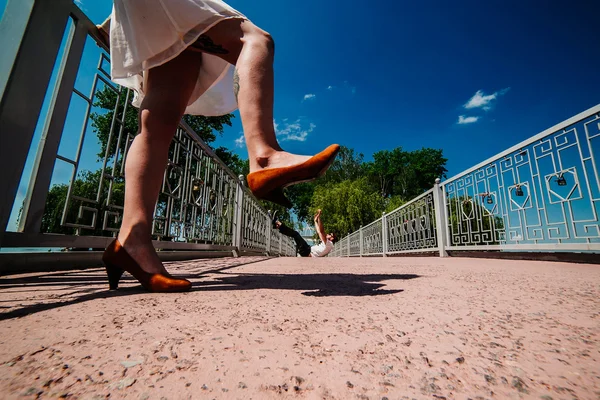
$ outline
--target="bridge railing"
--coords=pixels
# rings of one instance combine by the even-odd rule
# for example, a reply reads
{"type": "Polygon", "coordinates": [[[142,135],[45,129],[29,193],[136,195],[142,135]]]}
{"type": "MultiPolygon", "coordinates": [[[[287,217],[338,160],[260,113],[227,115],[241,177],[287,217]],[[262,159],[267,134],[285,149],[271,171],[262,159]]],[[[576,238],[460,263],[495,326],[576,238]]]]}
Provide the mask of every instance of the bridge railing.
{"type": "MultiPolygon", "coordinates": [[[[124,195],[124,167],[129,148],[137,132],[137,111],[131,105],[133,92],[110,82],[110,59],[95,26],[71,0],[9,0],[0,25],[0,43],[4,49],[0,67],[0,168],[5,172],[0,183],[0,248],[65,248],[102,249],[116,236],[122,218],[124,195]]],[[[223,163],[191,127],[182,121],[170,146],[169,157],[154,215],[152,230],[155,247],[165,250],[207,251],[229,253],[263,253],[292,256],[296,254],[293,241],[272,228],[266,211],[234,173],[223,163]]]]}
{"type": "Polygon", "coordinates": [[[332,256],[353,256],[434,253],[444,256],[449,252],[470,251],[600,253],[600,104],[536,135],[441,183],[438,178],[433,188],[381,218],[341,239],[333,252],[332,256]],[[358,234],[362,244],[358,255],[352,244],[358,234]]]}

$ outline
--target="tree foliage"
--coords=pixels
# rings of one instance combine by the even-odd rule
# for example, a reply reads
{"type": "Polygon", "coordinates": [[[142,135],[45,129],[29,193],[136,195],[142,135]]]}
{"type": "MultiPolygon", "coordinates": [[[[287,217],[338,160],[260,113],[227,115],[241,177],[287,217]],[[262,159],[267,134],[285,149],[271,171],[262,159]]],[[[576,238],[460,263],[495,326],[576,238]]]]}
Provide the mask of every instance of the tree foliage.
{"type": "Polygon", "coordinates": [[[447,159],[443,157],[442,150],[427,148],[408,152],[399,147],[392,150],[379,151],[374,154],[372,162],[366,163],[365,168],[373,185],[377,187],[382,197],[399,196],[406,200],[413,198],[428,190],[433,186],[435,179],[445,177],[447,170],[445,166],[447,159]]]}
{"type": "Polygon", "coordinates": [[[312,223],[312,218],[311,203],[314,193],[316,187],[332,183],[339,183],[348,180],[354,180],[359,178],[364,175],[364,166],[363,162],[364,156],[362,153],[357,153],[352,149],[341,145],[339,153],[334,161],[323,177],[313,182],[303,183],[289,187],[286,194],[294,205],[293,210],[299,220],[308,223],[312,223]]]}
{"type": "Polygon", "coordinates": [[[333,231],[340,237],[356,230],[362,225],[366,225],[381,216],[381,212],[384,208],[384,199],[376,192],[370,190],[370,186],[366,177],[362,177],[354,180],[345,180],[338,183],[332,183],[316,186],[311,202],[311,214],[316,213],[317,209],[321,209],[323,214],[323,224],[326,231],[329,232],[333,231]]]}
{"type": "Polygon", "coordinates": [[[363,160],[365,156],[361,153],[355,153],[355,150],[341,145],[338,155],[326,173],[321,182],[326,183],[338,183],[347,180],[354,180],[363,176],[364,168],[363,160]]]}
{"type": "Polygon", "coordinates": [[[310,207],[315,188],[318,185],[314,182],[308,182],[291,186],[286,189],[286,194],[292,203],[293,205],[293,213],[297,216],[298,220],[309,223],[312,223],[312,217],[310,207]]]}
{"type": "Polygon", "coordinates": [[[398,195],[393,195],[386,199],[385,210],[383,210],[387,213],[389,213],[394,210],[400,207],[406,203],[407,203],[407,200],[402,197],[398,195]]]}
{"type": "Polygon", "coordinates": [[[364,162],[364,155],[342,145],[337,158],[323,177],[313,182],[293,186],[287,189],[287,194],[294,205],[294,211],[300,221],[311,223],[314,211],[319,208],[323,209],[323,220],[325,225],[339,230],[337,235],[343,235],[347,230],[351,232],[359,228],[361,224],[367,224],[380,217],[383,211],[390,212],[433,187],[436,178],[444,178],[447,171],[445,167],[447,159],[443,157],[442,150],[428,148],[412,151],[405,151],[400,147],[375,153],[372,161],[364,162]],[[339,220],[339,222],[328,222],[331,220],[339,220]],[[360,191],[363,196],[359,196],[360,191]]]}
{"type": "MultiPolygon", "coordinates": [[[[49,233],[74,234],[77,228],[61,225],[67,195],[68,185],[64,184],[52,185],[47,196],[45,212],[42,218],[42,232],[49,233]]],[[[99,192],[101,169],[94,172],[86,171],[79,174],[72,186],[72,195],[91,200],[98,200],[96,219],[104,218],[105,211],[113,210],[107,206],[109,189],[108,183],[105,179],[99,192]]],[[[85,211],[79,216],[79,205],[94,206],[89,202],[84,202],[74,199],[68,208],[65,222],[90,226],[93,216],[90,211],[85,211]]],[[[124,179],[116,179],[113,183],[111,194],[113,204],[123,204],[124,198],[124,179]]],[[[78,234],[102,236],[102,224],[97,223],[94,230],[82,229],[78,234]]],[[[107,225],[113,228],[119,227],[118,226],[107,225]]]]}
{"type": "Polygon", "coordinates": [[[215,153],[224,163],[226,165],[234,172],[236,176],[242,175],[246,176],[249,172],[249,163],[247,159],[243,159],[236,154],[221,146],[215,149],[214,148],[215,153]]]}
{"type": "MultiPolygon", "coordinates": [[[[126,102],[126,96],[107,87],[96,93],[94,106],[97,110],[90,115],[92,125],[100,144],[99,160],[104,158],[115,111],[116,104],[116,117],[121,118],[126,102]]],[[[231,114],[210,117],[186,115],[182,118],[199,136],[204,142],[210,145],[216,140],[217,134],[222,135],[225,126],[231,126],[231,120],[235,117],[231,114]]],[[[134,136],[138,133],[139,128],[138,119],[138,109],[129,104],[125,114],[122,135],[134,136]]],[[[242,160],[235,154],[223,147],[219,147],[219,155],[226,164],[231,160],[233,169],[239,167],[242,160]]],[[[112,139],[108,154],[111,155],[116,153],[117,140],[112,139]]],[[[118,135],[120,130],[116,129],[113,134],[118,135]]],[[[123,139],[122,146],[126,143],[123,139]]]]}

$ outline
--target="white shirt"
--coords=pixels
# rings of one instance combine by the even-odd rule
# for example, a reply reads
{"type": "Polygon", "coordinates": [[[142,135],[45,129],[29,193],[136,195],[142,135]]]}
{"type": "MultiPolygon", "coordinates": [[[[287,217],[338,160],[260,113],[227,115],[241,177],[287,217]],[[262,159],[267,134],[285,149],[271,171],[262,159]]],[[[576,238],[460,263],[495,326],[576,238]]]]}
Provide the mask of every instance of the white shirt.
{"type": "Polygon", "coordinates": [[[329,240],[327,240],[326,243],[322,242],[317,245],[312,246],[311,249],[311,256],[314,257],[323,257],[325,256],[332,251],[334,246],[332,242],[329,240]]]}

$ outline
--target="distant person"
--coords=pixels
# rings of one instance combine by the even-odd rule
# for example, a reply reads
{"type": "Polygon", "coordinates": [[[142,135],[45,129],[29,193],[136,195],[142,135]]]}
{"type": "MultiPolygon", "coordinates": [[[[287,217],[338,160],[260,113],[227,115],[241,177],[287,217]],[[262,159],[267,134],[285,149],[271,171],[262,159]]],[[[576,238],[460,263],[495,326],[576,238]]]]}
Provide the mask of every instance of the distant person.
{"type": "Polygon", "coordinates": [[[329,254],[333,250],[336,237],[334,233],[325,234],[321,218],[321,211],[320,208],[314,218],[315,228],[318,235],[321,241],[322,242],[311,247],[304,239],[300,233],[288,227],[276,219],[276,211],[273,217],[273,228],[278,229],[282,234],[293,238],[296,244],[296,250],[298,254],[303,257],[323,257],[329,254]]]}
{"type": "Polygon", "coordinates": [[[151,240],[152,219],[168,157],[169,145],[184,114],[214,116],[227,114],[239,107],[249,158],[250,173],[247,178],[249,188],[257,198],[271,201],[289,208],[291,204],[282,191],[284,187],[316,178],[324,173],[335,159],[340,146],[332,145],[313,157],[287,153],[278,144],[273,124],[274,81],[273,75],[274,41],[269,34],[252,23],[242,14],[220,0],[114,0],[112,14],[99,28],[111,54],[111,77],[114,82],[135,91],[134,106],[139,107],[140,129],[127,154],[125,168],[125,198],[122,222],[118,237],[106,249],[103,258],[106,265],[110,288],[115,289],[124,270],[132,274],[147,290],[155,292],[176,292],[190,290],[191,284],[188,280],[175,278],[169,275],[156,253],[151,240]]]}

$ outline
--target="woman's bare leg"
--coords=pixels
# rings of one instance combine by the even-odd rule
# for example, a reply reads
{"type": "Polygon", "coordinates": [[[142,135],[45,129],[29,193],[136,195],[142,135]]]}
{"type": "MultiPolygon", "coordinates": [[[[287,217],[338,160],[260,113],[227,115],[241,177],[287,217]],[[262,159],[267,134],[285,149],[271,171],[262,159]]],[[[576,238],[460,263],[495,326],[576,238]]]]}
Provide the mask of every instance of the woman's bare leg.
{"type": "Polygon", "coordinates": [[[283,151],[277,141],[273,123],[274,83],[273,65],[274,55],[274,42],[270,35],[247,20],[229,19],[221,22],[201,36],[193,47],[198,50],[218,56],[236,66],[234,77],[234,90],[237,98],[248,151],[251,172],[266,168],[282,167],[298,164],[305,161],[311,157],[291,154],[283,151]]]}
{"type": "Polygon", "coordinates": [[[165,64],[148,71],[146,93],[139,112],[140,132],[135,138],[127,156],[125,170],[125,199],[123,219],[118,239],[130,255],[145,271],[152,273],[164,273],[165,270],[152,245],[151,238],[151,231],[154,209],[167,163],[169,147],[196,83],[201,63],[201,54],[189,51],[185,51],[177,57],[165,64]]]}

